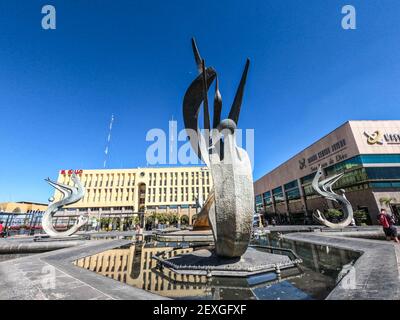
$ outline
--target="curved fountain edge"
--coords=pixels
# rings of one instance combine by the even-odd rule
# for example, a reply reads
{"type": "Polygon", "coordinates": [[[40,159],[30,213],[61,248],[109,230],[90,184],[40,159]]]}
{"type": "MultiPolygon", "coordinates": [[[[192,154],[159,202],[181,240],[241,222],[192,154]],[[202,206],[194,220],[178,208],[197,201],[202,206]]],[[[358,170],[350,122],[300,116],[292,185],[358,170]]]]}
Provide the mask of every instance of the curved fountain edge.
{"type": "Polygon", "coordinates": [[[60,249],[56,251],[52,251],[6,261],[0,263],[0,300],[23,300],[30,299],[34,300],[61,299],[87,300],[168,300],[168,298],[153,294],[141,289],[133,287],[110,278],[95,273],[74,265],[72,261],[111,249],[132,243],[132,240],[99,240],[86,242],[71,248],[60,249]],[[47,288],[43,288],[43,283],[48,284],[46,277],[50,272],[54,272],[55,278],[54,287],[47,288]]]}
{"type": "Polygon", "coordinates": [[[321,232],[291,233],[283,235],[283,238],[290,240],[315,244],[353,251],[362,253],[353,266],[355,273],[344,276],[340,282],[331,292],[326,299],[329,300],[370,300],[374,299],[385,300],[400,300],[400,245],[391,242],[359,238],[346,232],[321,232]],[[353,281],[349,277],[355,276],[355,281],[349,288],[340,284],[353,281]]]}

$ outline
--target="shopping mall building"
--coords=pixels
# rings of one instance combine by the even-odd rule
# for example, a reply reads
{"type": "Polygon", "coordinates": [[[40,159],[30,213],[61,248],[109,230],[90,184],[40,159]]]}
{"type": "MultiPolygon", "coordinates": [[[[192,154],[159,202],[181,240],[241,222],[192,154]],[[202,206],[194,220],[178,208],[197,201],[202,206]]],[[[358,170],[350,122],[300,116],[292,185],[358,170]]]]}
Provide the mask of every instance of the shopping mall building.
{"type": "MultiPolygon", "coordinates": [[[[150,214],[154,212],[161,213],[174,213],[186,219],[190,225],[198,209],[197,203],[202,202],[206,199],[212,187],[212,181],[209,170],[204,166],[190,166],[186,167],[141,168],[127,169],[74,170],[80,179],[85,189],[85,194],[82,200],[63,209],[64,214],[74,216],[80,212],[86,212],[95,217],[131,215],[137,213],[150,214]]],[[[64,184],[72,184],[71,180],[72,170],[60,170],[57,181],[64,184]]],[[[54,197],[55,201],[61,200],[61,193],[56,190],[54,197]]]]}
{"type": "Polygon", "coordinates": [[[344,176],[334,185],[334,189],[344,189],[347,197],[355,210],[363,210],[369,214],[369,223],[376,224],[376,217],[380,207],[385,207],[396,215],[400,215],[400,120],[392,121],[348,121],[316,142],[259,179],[254,183],[256,200],[256,211],[263,213],[268,219],[273,217],[279,221],[299,224],[311,222],[312,212],[317,209],[322,210],[333,208],[335,204],[316,195],[312,188],[311,183],[317,169],[321,164],[325,177],[334,175],[340,172],[345,172],[344,176]],[[392,199],[389,203],[388,199],[392,199]]]}

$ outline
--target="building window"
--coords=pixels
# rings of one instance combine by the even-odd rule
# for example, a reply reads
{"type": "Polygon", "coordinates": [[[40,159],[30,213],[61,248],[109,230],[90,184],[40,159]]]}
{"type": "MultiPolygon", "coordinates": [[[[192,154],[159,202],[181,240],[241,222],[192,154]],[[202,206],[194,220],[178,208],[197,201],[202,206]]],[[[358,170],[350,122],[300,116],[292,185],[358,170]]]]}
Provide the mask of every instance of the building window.
{"type": "Polygon", "coordinates": [[[286,192],[286,197],[289,201],[294,200],[300,199],[300,190],[297,188],[290,190],[286,192]]]}
{"type": "Polygon", "coordinates": [[[298,183],[297,180],[293,180],[293,181],[288,183],[284,185],[284,187],[286,191],[294,188],[298,187],[298,183]]]}
{"type": "Polygon", "coordinates": [[[275,201],[275,203],[279,203],[284,201],[284,197],[282,187],[278,187],[272,190],[273,197],[275,201]]]}
{"type": "Polygon", "coordinates": [[[371,183],[370,184],[371,188],[378,188],[376,189],[382,188],[387,189],[400,188],[400,182],[373,182],[371,183]]]}
{"type": "Polygon", "coordinates": [[[380,180],[399,179],[400,181],[400,167],[369,167],[365,168],[368,178],[372,180],[380,180]]]}
{"type": "Polygon", "coordinates": [[[262,196],[260,195],[256,195],[255,200],[255,204],[256,212],[258,212],[262,211],[263,207],[262,196]]]}
{"type": "Polygon", "coordinates": [[[316,173],[311,173],[313,174],[310,174],[301,178],[300,180],[302,185],[306,184],[311,183],[314,178],[314,177],[316,173]]]}
{"type": "Polygon", "coordinates": [[[263,202],[266,205],[271,205],[272,203],[271,192],[269,191],[267,192],[266,192],[262,194],[263,202]]]}

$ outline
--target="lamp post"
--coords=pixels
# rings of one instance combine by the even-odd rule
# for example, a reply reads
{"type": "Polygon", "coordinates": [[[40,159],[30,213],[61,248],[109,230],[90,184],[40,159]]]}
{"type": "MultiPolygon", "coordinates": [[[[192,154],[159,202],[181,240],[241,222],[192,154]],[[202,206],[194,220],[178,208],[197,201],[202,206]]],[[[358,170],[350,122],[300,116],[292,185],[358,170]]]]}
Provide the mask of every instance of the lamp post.
{"type": "Polygon", "coordinates": [[[96,227],[97,232],[99,232],[101,227],[101,218],[102,208],[99,208],[98,217],[98,221],[96,227]]]}

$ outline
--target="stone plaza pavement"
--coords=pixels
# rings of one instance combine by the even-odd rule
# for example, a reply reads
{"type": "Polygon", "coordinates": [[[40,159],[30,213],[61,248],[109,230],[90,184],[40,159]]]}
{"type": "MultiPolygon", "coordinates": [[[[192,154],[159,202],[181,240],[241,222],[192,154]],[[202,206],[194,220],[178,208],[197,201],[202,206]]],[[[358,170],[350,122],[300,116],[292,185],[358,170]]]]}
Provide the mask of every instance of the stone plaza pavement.
{"type": "Polygon", "coordinates": [[[80,258],[127,244],[131,243],[131,240],[95,240],[90,241],[83,241],[75,246],[57,250],[0,262],[0,300],[94,300],[129,299],[139,300],[148,299],[166,299],[164,298],[124,284],[114,280],[97,274],[88,270],[74,266],[72,262],[80,258]]]}

